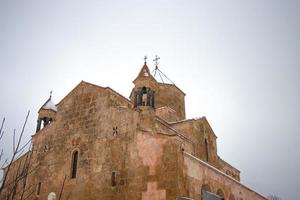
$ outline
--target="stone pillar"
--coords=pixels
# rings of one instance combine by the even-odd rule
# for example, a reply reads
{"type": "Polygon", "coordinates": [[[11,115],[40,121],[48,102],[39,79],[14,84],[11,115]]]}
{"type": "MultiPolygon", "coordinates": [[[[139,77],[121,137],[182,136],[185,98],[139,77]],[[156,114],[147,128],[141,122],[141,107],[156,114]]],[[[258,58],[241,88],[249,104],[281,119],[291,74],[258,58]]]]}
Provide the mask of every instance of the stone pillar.
{"type": "Polygon", "coordinates": [[[42,119],[40,118],[39,117],[37,121],[37,125],[36,132],[37,132],[41,129],[41,125],[42,119]]]}

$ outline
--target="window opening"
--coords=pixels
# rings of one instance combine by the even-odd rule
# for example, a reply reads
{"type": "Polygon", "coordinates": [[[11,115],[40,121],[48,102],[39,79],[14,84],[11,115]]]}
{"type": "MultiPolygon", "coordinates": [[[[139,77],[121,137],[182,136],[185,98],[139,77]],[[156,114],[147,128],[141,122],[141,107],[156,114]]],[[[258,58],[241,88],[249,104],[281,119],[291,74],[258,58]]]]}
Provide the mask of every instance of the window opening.
{"type": "Polygon", "coordinates": [[[72,167],[71,171],[72,170],[71,174],[71,178],[76,178],[77,172],[78,157],[78,151],[76,151],[73,153],[72,160],[72,167]]]}
{"type": "Polygon", "coordinates": [[[41,186],[41,182],[39,182],[37,188],[37,195],[40,195],[41,186]]]}
{"type": "Polygon", "coordinates": [[[116,172],[112,172],[111,180],[111,184],[112,186],[116,186],[116,172]]]}

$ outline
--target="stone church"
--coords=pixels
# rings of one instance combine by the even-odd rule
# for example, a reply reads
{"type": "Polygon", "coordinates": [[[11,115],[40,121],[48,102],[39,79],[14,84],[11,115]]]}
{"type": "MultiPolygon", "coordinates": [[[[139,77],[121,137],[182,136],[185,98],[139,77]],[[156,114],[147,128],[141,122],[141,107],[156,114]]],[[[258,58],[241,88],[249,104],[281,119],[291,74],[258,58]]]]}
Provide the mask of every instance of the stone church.
{"type": "MultiPolygon", "coordinates": [[[[30,156],[31,161],[30,168],[26,181],[28,199],[41,200],[49,199],[92,200],[219,200],[262,200],[266,198],[244,185],[240,181],[240,171],[219,157],[217,153],[216,135],[205,117],[186,119],[185,110],[185,93],[174,84],[158,82],[150,72],[146,61],[133,82],[134,86],[128,99],[107,86],[103,87],[82,81],[57,104],[53,103],[50,97],[38,112],[38,116],[36,133],[32,137],[32,150],[15,161],[9,170],[5,187],[7,192],[10,187],[10,182],[22,164],[30,156]]],[[[2,195],[4,200],[5,189],[2,195]]]]}

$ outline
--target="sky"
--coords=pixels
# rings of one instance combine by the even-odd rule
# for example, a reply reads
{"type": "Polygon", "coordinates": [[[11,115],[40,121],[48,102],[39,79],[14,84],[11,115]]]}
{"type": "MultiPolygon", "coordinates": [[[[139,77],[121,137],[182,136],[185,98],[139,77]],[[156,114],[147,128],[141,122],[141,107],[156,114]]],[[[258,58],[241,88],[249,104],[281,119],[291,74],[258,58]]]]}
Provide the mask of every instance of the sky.
{"type": "Polygon", "coordinates": [[[225,1],[207,0],[193,0],[110,1],[92,0],[86,1],[72,0],[0,0],[0,119],[6,118],[4,139],[0,144],[8,156],[11,149],[11,137],[14,127],[19,134],[27,112],[30,109],[30,116],[25,131],[25,142],[35,131],[38,110],[49,97],[49,92],[53,90],[52,99],[57,103],[65,96],[82,80],[102,86],[109,86],[128,98],[133,86],[133,82],[144,62],[143,57],[148,56],[148,65],[152,70],[154,66],[152,60],[156,54],[161,58],[159,68],[180,88],[186,93],[186,112],[188,118],[206,116],[218,138],[218,155],[241,171],[241,182],[247,186],[264,195],[275,194],[285,200],[297,199],[299,195],[300,181],[299,171],[300,167],[300,129],[298,125],[300,118],[300,82],[299,78],[300,70],[299,62],[300,48],[300,0],[229,0],[225,1]]]}

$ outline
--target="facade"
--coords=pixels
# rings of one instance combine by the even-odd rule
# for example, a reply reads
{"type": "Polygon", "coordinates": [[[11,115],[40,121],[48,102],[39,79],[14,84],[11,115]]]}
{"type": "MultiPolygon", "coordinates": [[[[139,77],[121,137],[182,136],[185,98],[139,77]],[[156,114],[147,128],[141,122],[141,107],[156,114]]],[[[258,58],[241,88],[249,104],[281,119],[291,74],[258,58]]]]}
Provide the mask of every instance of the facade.
{"type": "MultiPolygon", "coordinates": [[[[192,199],[261,200],[266,198],[240,183],[240,171],[221,159],[217,153],[216,135],[205,117],[193,119],[185,119],[185,93],[173,84],[160,83],[152,76],[145,62],[135,81],[129,100],[108,87],[102,87],[82,81],[66,96],[56,105],[51,101],[51,96],[38,112],[37,132],[32,136],[32,150],[14,162],[8,173],[5,189],[1,194],[3,198],[10,187],[9,184],[18,170],[19,163],[25,163],[29,154],[31,162],[26,187],[31,188],[22,192],[27,193],[28,199],[55,199],[94,200],[98,199],[109,200],[127,199],[158,200],[192,199]]],[[[20,186],[17,191],[21,191],[20,186]]]]}

